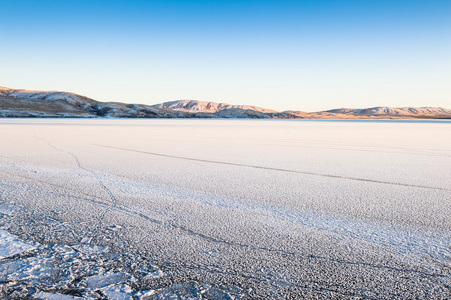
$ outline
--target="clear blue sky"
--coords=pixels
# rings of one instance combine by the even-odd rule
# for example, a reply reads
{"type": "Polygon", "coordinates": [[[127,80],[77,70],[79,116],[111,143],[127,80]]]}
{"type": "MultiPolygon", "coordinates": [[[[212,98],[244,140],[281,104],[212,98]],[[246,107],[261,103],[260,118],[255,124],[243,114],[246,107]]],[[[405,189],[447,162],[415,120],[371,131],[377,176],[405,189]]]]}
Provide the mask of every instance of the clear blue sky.
{"type": "Polygon", "coordinates": [[[46,90],[62,90],[82,94],[101,101],[116,101],[153,104],[180,99],[193,99],[240,104],[249,104],[281,110],[289,109],[311,111],[342,107],[401,106],[439,106],[451,108],[451,1],[432,0],[418,1],[414,0],[266,1],[222,1],[216,0],[180,1],[169,0],[161,1],[98,1],[0,0],[0,86],[15,88],[46,90]]]}

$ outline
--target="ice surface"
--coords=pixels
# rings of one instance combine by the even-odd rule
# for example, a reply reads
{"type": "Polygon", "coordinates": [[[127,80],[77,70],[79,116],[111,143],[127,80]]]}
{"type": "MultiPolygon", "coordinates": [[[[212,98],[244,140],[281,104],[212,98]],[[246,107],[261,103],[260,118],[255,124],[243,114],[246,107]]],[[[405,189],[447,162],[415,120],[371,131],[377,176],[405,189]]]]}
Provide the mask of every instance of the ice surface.
{"type": "Polygon", "coordinates": [[[82,299],[84,298],[74,296],[59,294],[50,293],[44,292],[38,292],[38,293],[33,294],[34,298],[45,300],[73,300],[82,299]]]}
{"type": "Polygon", "coordinates": [[[129,285],[116,285],[114,286],[109,286],[103,289],[102,288],[102,292],[109,298],[107,299],[118,300],[126,300],[133,299],[133,292],[129,285]]]}
{"type": "Polygon", "coordinates": [[[254,298],[274,299],[293,298],[389,298],[450,299],[451,241],[451,122],[363,122],[211,120],[0,120],[0,228],[20,238],[14,242],[41,244],[29,255],[9,256],[0,260],[1,296],[30,296],[40,292],[86,298],[117,297],[150,299],[183,298],[213,299],[254,298]]]}
{"type": "MultiPolygon", "coordinates": [[[[108,250],[108,247],[106,246],[96,246],[98,245],[89,246],[77,245],[73,248],[83,253],[91,253],[104,252],[108,250]]],[[[85,239],[84,239],[80,242],[85,243],[85,239]]]]}
{"type": "Polygon", "coordinates": [[[2,205],[0,205],[0,214],[12,215],[15,211],[14,209],[8,206],[2,205]]]}
{"type": "Polygon", "coordinates": [[[131,276],[125,273],[113,273],[113,274],[94,276],[87,278],[87,285],[92,289],[97,289],[102,288],[116,284],[126,282],[126,281],[131,279],[131,276]]]}
{"type": "Polygon", "coordinates": [[[3,230],[0,230],[0,259],[3,258],[10,256],[28,251],[35,248],[35,246],[23,242],[18,239],[14,236],[3,230]]]}

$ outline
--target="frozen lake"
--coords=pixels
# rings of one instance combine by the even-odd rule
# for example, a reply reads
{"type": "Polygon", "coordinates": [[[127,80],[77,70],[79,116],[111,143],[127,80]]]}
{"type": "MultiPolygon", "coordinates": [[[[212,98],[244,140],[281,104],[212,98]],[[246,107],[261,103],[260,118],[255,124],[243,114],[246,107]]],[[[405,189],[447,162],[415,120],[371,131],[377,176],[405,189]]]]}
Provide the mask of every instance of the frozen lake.
{"type": "Polygon", "coordinates": [[[451,121],[391,121],[221,120],[88,120],[60,119],[0,119],[0,295],[18,298],[28,296],[44,299],[108,298],[113,299],[166,299],[170,297],[204,299],[282,299],[287,298],[450,299],[451,291],[451,121]]]}

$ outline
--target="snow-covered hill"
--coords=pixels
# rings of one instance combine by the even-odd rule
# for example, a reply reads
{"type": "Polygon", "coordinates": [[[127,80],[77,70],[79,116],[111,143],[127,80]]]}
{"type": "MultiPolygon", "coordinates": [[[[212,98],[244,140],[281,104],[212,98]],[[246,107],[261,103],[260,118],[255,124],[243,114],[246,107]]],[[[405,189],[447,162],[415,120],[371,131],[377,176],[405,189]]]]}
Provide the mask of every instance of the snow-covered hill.
{"type": "Polygon", "coordinates": [[[414,107],[403,107],[399,108],[389,107],[383,106],[385,107],[377,107],[362,109],[351,109],[347,108],[337,109],[327,111],[327,112],[341,114],[359,116],[394,116],[392,117],[400,116],[405,117],[409,116],[413,117],[428,116],[435,116],[437,117],[442,116],[446,117],[451,115],[451,109],[442,108],[438,107],[422,107],[418,108],[414,107]]]}
{"type": "Polygon", "coordinates": [[[215,113],[224,110],[246,110],[264,113],[277,113],[277,111],[269,109],[254,106],[246,105],[233,105],[225,103],[207,102],[203,101],[191,100],[178,100],[155,105],[155,107],[177,111],[184,111],[196,113],[197,112],[211,113],[215,113]]]}
{"type": "Polygon", "coordinates": [[[390,107],[378,107],[362,109],[354,109],[344,108],[318,112],[287,111],[279,112],[269,109],[248,105],[235,105],[223,103],[209,102],[194,100],[180,100],[153,105],[131,104],[116,102],[102,102],[83,96],[72,93],[55,91],[33,91],[12,89],[0,86],[0,117],[19,117],[24,118],[28,117],[55,118],[95,118],[99,117],[120,118],[247,118],[270,119],[451,119],[451,109],[435,107],[423,107],[419,108],[411,107],[394,108],[390,107]]]}
{"type": "Polygon", "coordinates": [[[212,114],[216,117],[231,118],[266,118],[289,119],[305,118],[306,119],[321,119],[325,118],[330,119],[379,118],[388,118],[392,119],[401,118],[451,118],[451,109],[436,107],[419,107],[421,108],[409,107],[396,108],[390,107],[378,107],[362,109],[356,109],[344,108],[318,112],[287,111],[279,112],[269,109],[246,105],[233,105],[224,103],[208,102],[193,100],[179,100],[155,105],[155,107],[172,111],[177,112],[212,114]]]}
{"type": "Polygon", "coordinates": [[[0,117],[53,117],[85,118],[106,117],[119,118],[123,117],[130,118],[164,118],[183,117],[182,113],[175,113],[150,106],[137,104],[138,105],[113,102],[100,102],[84,96],[66,92],[50,91],[36,91],[18,90],[0,87],[0,117]]]}
{"type": "Polygon", "coordinates": [[[323,119],[451,119],[451,109],[449,109],[438,107],[404,107],[400,108],[390,107],[372,107],[374,108],[357,109],[343,108],[317,112],[311,112],[311,113],[299,111],[286,111],[282,113],[290,116],[287,118],[323,119]]]}

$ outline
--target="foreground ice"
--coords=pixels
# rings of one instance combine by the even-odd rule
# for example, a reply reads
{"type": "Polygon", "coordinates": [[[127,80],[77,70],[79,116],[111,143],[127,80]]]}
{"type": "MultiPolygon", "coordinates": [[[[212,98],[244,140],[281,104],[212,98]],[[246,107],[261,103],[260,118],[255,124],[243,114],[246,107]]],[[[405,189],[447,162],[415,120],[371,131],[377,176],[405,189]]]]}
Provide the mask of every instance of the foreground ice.
{"type": "Polygon", "coordinates": [[[87,278],[87,284],[89,288],[94,289],[102,288],[110,286],[116,284],[125,282],[131,279],[131,278],[128,274],[121,272],[123,273],[115,273],[111,274],[94,276],[90,277],[87,278]]]}
{"type": "Polygon", "coordinates": [[[34,298],[45,300],[73,300],[82,299],[84,298],[73,296],[60,294],[56,294],[44,292],[38,292],[33,295],[34,298]]]}
{"type": "Polygon", "coordinates": [[[168,299],[299,298],[450,299],[451,273],[451,172],[451,122],[368,122],[163,120],[0,120],[0,234],[3,242],[12,241],[11,251],[0,259],[0,297],[56,299],[168,299]]]}
{"type": "Polygon", "coordinates": [[[25,243],[19,240],[14,236],[3,230],[0,230],[0,259],[3,258],[25,252],[27,251],[35,248],[34,246],[27,243],[25,243]]]}

